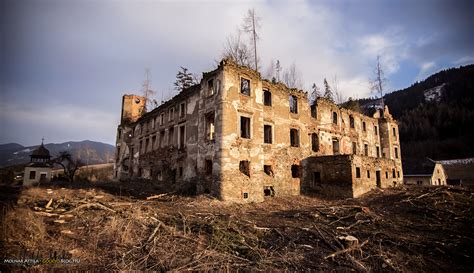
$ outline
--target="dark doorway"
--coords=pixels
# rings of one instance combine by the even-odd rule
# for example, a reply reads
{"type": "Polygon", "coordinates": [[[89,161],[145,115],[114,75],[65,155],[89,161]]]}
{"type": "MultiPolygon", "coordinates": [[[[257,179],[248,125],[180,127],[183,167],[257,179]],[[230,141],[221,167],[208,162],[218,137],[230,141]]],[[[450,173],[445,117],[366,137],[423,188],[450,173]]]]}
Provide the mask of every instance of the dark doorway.
{"type": "Polygon", "coordinates": [[[321,173],[319,172],[313,172],[313,177],[312,181],[313,183],[313,187],[317,187],[321,186],[321,173]]]}
{"type": "Polygon", "coordinates": [[[376,183],[377,187],[381,187],[381,175],[380,171],[376,171],[376,183]]]}

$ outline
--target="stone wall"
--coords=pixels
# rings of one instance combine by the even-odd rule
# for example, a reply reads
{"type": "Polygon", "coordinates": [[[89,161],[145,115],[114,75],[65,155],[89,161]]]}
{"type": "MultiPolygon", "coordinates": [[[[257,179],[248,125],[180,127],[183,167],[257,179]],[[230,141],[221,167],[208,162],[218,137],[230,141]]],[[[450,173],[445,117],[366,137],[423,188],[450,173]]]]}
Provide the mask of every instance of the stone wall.
{"type": "MultiPolygon", "coordinates": [[[[365,158],[381,159],[372,161],[374,171],[377,164],[383,169],[390,162],[402,178],[400,152],[397,134],[390,134],[393,127],[398,133],[398,127],[386,108],[383,112],[377,111],[372,117],[342,108],[327,100],[320,98],[311,106],[306,92],[289,88],[281,83],[272,83],[262,79],[257,71],[223,60],[216,70],[204,74],[200,83],[182,92],[152,111],[143,115],[134,124],[119,124],[117,142],[116,176],[123,179],[134,178],[153,179],[168,183],[171,188],[181,184],[194,183],[198,192],[210,192],[221,199],[239,202],[260,202],[267,196],[299,195],[303,187],[301,180],[306,171],[308,158],[322,157],[329,162],[339,162],[339,155],[359,155],[365,158]],[[183,103],[186,108],[184,117],[180,115],[183,103]],[[397,144],[398,159],[394,149],[397,144]],[[175,115],[170,119],[169,114],[175,115]]],[[[344,163],[339,167],[321,162],[329,172],[353,172],[354,168],[344,163]]],[[[348,195],[357,195],[371,186],[361,186],[348,195]]],[[[353,163],[358,165],[356,156],[353,163]]],[[[328,175],[324,179],[333,179],[328,175]]]]}
{"type": "Polygon", "coordinates": [[[304,160],[304,169],[302,187],[303,193],[318,193],[326,196],[348,198],[357,197],[375,188],[387,188],[401,185],[403,180],[395,162],[385,158],[379,158],[355,155],[339,155],[337,156],[327,156],[311,157],[304,160]]]}

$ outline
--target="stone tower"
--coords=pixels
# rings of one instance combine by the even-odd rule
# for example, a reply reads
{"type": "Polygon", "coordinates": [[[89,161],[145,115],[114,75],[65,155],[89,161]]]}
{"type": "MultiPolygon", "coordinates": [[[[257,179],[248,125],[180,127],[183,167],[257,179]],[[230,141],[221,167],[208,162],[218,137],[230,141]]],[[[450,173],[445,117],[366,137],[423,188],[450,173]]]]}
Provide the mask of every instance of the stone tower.
{"type": "Polygon", "coordinates": [[[122,101],[122,105],[121,124],[128,123],[132,123],[134,122],[144,114],[145,109],[146,101],[145,97],[140,96],[136,95],[124,95],[122,101]]]}

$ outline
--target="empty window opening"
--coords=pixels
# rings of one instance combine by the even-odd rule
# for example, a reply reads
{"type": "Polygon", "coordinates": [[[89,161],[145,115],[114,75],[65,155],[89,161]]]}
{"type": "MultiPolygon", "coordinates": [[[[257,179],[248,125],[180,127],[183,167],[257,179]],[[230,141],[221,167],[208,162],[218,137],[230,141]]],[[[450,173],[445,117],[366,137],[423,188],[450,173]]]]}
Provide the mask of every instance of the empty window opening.
{"type": "Polygon", "coordinates": [[[240,134],[242,138],[245,138],[249,139],[251,137],[250,132],[250,118],[241,116],[240,119],[240,134]]]}
{"type": "Polygon", "coordinates": [[[311,106],[310,108],[311,112],[311,117],[316,118],[317,118],[317,105],[315,101],[311,106]]]}
{"type": "Polygon", "coordinates": [[[369,155],[369,149],[368,144],[364,144],[364,155],[367,156],[369,155]]]}
{"type": "Polygon", "coordinates": [[[169,114],[169,121],[172,121],[174,118],[174,107],[172,107],[171,109],[170,107],[169,114]]]}
{"type": "Polygon", "coordinates": [[[367,178],[370,178],[370,170],[367,170],[367,178]]]}
{"type": "Polygon", "coordinates": [[[209,140],[214,140],[215,136],[215,117],[214,112],[207,114],[205,118],[206,118],[206,138],[209,140]]]}
{"type": "Polygon", "coordinates": [[[333,138],[332,141],[333,150],[333,154],[336,155],[340,153],[339,144],[339,139],[335,138],[333,138]]]}
{"type": "Polygon", "coordinates": [[[151,150],[154,150],[156,146],[156,136],[154,136],[152,137],[151,146],[151,150]]]}
{"type": "Polygon", "coordinates": [[[386,176],[385,174],[387,180],[389,178],[388,175],[388,171],[385,172],[386,176]]]}
{"type": "Polygon", "coordinates": [[[290,128],[290,143],[291,147],[299,147],[299,130],[297,129],[292,128],[291,130],[290,128]]]}
{"type": "Polygon", "coordinates": [[[264,165],[264,170],[265,174],[266,174],[273,177],[274,175],[272,167],[272,165],[264,165]]]}
{"type": "Polygon", "coordinates": [[[401,172],[397,171],[397,177],[400,178],[400,173],[401,172]]]}
{"type": "Polygon", "coordinates": [[[312,147],[312,151],[314,152],[318,152],[319,150],[319,139],[317,134],[316,133],[312,133],[311,135],[312,147]]]}
{"type": "Polygon", "coordinates": [[[265,186],[264,189],[264,196],[268,196],[272,197],[275,196],[275,192],[273,186],[265,186]]]}
{"type": "Polygon", "coordinates": [[[271,94],[272,95],[270,91],[268,90],[264,90],[263,93],[263,97],[264,105],[267,106],[272,106],[272,98],[271,94]]]}
{"type": "Polygon", "coordinates": [[[395,173],[395,169],[393,169],[392,172],[392,178],[395,178],[396,177],[395,173]]]}
{"type": "Polygon", "coordinates": [[[250,177],[250,162],[246,160],[242,161],[240,161],[239,165],[239,169],[241,173],[245,174],[246,176],[250,177]]]}
{"type": "Polygon", "coordinates": [[[396,128],[392,128],[393,132],[393,136],[396,137],[396,128]]]}
{"type": "Polygon", "coordinates": [[[296,114],[298,113],[298,101],[296,96],[292,95],[290,95],[289,98],[289,102],[290,112],[296,114]]]}
{"type": "Polygon", "coordinates": [[[207,95],[210,96],[214,94],[214,81],[215,80],[212,79],[208,80],[208,90],[207,95]]]}
{"type": "Polygon", "coordinates": [[[246,199],[248,199],[249,195],[249,193],[245,192],[243,194],[243,198],[246,199]]]}
{"type": "Polygon", "coordinates": [[[165,135],[165,131],[163,129],[160,133],[159,146],[160,148],[163,147],[165,135]]]}
{"type": "Polygon", "coordinates": [[[214,87],[214,94],[216,94],[220,91],[221,87],[221,81],[218,79],[217,78],[216,83],[214,87]]]}
{"type": "Polygon", "coordinates": [[[149,151],[149,139],[147,138],[146,137],[144,151],[145,153],[149,151]]]}
{"type": "Polygon", "coordinates": [[[291,170],[292,178],[300,178],[300,166],[295,164],[294,163],[291,167],[291,170]]]}
{"type": "Polygon", "coordinates": [[[374,126],[374,131],[375,135],[378,135],[378,127],[376,126],[374,126]]]}
{"type": "Polygon", "coordinates": [[[153,119],[149,122],[151,123],[151,128],[154,129],[155,129],[155,119],[153,119]]]}
{"type": "Polygon", "coordinates": [[[171,172],[171,178],[170,176],[171,180],[171,183],[174,184],[176,183],[176,178],[177,174],[176,169],[172,169],[171,172]]]}
{"type": "Polygon", "coordinates": [[[213,163],[212,160],[205,160],[205,174],[208,175],[212,175],[212,167],[213,163]]]}
{"type": "Polygon", "coordinates": [[[380,147],[376,146],[376,156],[379,157],[380,157],[380,147]]]}
{"type": "Polygon", "coordinates": [[[180,117],[184,117],[186,112],[186,105],[185,103],[181,103],[180,105],[180,109],[179,113],[180,117]]]}
{"type": "Polygon", "coordinates": [[[333,124],[337,124],[338,123],[338,119],[337,114],[336,112],[333,112],[332,116],[333,124]]]}
{"type": "Polygon", "coordinates": [[[349,117],[350,128],[355,128],[355,125],[354,118],[351,114],[349,117]]]}
{"type": "Polygon", "coordinates": [[[41,173],[40,176],[40,181],[43,182],[47,179],[47,174],[45,173],[41,173]]]}
{"type": "Polygon", "coordinates": [[[321,173],[319,172],[313,172],[312,179],[313,185],[316,186],[321,186],[322,182],[321,179],[321,173]]]}
{"type": "Polygon", "coordinates": [[[396,187],[397,186],[397,182],[395,181],[393,181],[393,187],[396,187]]]}
{"type": "Polygon", "coordinates": [[[174,127],[170,127],[169,130],[169,135],[168,137],[169,145],[174,145],[174,127]]]}
{"type": "Polygon", "coordinates": [[[422,185],[423,183],[423,182],[418,180],[417,183],[417,185],[422,185]]]}
{"type": "Polygon", "coordinates": [[[376,172],[376,186],[380,188],[381,186],[381,172],[382,171],[378,170],[376,172]]]}
{"type": "Polygon", "coordinates": [[[30,171],[29,175],[29,179],[35,179],[36,177],[36,171],[30,171]]]}
{"type": "Polygon", "coordinates": [[[266,143],[271,144],[272,142],[272,126],[270,125],[264,125],[264,143],[266,143]]]}
{"type": "Polygon", "coordinates": [[[250,80],[243,78],[241,78],[241,93],[245,95],[250,96],[250,80]]]}
{"type": "Polygon", "coordinates": [[[356,142],[352,142],[352,152],[353,154],[357,154],[357,143],[356,142]]]}
{"type": "Polygon", "coordinates": [[[361,174],[360,167],[356,167],[356,178],[360,178],[361,176],[361,174]]]}
{"type": "Polygon", "coordinates": [[[398,152],[398,148],[396,147],[394,148],[395,158],[399,159],[397,158],[399,158],[398,152]]]}
{"type": "Polygon", "coordinates": [[[180,126],[179,131],[179,140],[178,147],[180,148],[184,148],[185,146],[185,126],[183,125],[184,126],[180,126]]]}
{"type": "Polygon", "coordinates": [[[160,125],[163,125],[164,123],[164,113],[161,113],[160,118],[160,125]]]}
{"type": "Polygon", "coordinates": [[[362,124],[362,128],[365,133],[366,130],[366,124],[364,121],[362,124]]]}

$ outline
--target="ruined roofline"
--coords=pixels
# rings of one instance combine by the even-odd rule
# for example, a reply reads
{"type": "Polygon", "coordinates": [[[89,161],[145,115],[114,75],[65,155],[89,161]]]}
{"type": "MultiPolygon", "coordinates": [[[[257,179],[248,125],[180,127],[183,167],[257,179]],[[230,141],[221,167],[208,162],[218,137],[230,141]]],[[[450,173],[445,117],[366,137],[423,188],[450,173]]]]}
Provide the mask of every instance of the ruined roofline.
{"type": "Polygon", "coordinates": [[[198,83],[185,89],[174,96],[170,99],[164,102],[152,110],[144,114],[133,123],[134,124],[147,120],[156,113],[159,112],[165,108],[166,108],[180,100],[191,95],[192,93],[200,90],[201,83],[198,83]]]}
{"type": "Polygon", "coordinates": [[[321,102],[332,106],[337,108],[341,111],[345,111],[347,113],[351,115],[351,114],[355,116],[362,116],[374,119],[378,119],[382,120],[387,119],[391,122],[398,124],[398,122],[390,116],[391,117],[384,117],[382,113],[381,114],[379,110],[375,112],[371,115],[364,112],[360,112],[349,109],[348,109],[333,102],[326,98],[322,97],[318,97],[317,99],[316,97],[315,103],[317,104],[321,102]],[[378,111],[379,113],[379,116],[376,116],[378,111]]]}
{"type": "MultiPolygon", "coordinates": [[[[307,96],[308,92],[297,88],[291,88],[287,86],[282,82],[281,81],[276,83],[271,82],[269,79],[263,78],[259,72],[249,67],[237,64],[236,62],[231,59],[227,58],[225,58],[221,60],[217,69],[208,73],[212,73],[220,68],[227,66],[241,70],[242,70],[256,77],[261,81],[266,83],[267,84],[275,87],[280,90],[284,91],[290,95],[299,95],[303,97],[307,98],[307,96]]],[[[208,75],[207,73],[205,74],[203,72],[203,75],[208,75]]]]}

